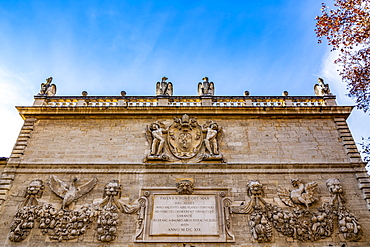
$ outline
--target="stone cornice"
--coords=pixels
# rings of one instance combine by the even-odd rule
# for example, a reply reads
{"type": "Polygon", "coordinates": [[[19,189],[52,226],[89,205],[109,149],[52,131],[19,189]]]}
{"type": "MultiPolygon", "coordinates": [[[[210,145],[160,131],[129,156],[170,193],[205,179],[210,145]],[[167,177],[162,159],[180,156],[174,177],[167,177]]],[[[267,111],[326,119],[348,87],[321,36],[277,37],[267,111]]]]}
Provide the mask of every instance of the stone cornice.
{"type": "Polygon", "coordinates": [[[69,115],[80,115],[84,117],[89,116],[97,117],[95,116],[114,115],[121,116],[129,115],[133,115],[137,116],[142,115],[174,115],[178,114],[207,115],[249,115],[264,116],[281,115],[278,117],[288,117],[292,115],[298,115],[303,116],[308,115],[340,117],[347,118],[350,114],[353,108],[352,106],[312,106],[308,107],[292,106],[271,106],[267,107],[245,106],[238,107],[210,106],[160,106],[150,107],[140,106],[130,107],[126,106],[104,107],[91,107],[87,106],[63,107],[31,106],[18,106],[17,109],[23,118],[37,117],[47,117],[69,115]]]}

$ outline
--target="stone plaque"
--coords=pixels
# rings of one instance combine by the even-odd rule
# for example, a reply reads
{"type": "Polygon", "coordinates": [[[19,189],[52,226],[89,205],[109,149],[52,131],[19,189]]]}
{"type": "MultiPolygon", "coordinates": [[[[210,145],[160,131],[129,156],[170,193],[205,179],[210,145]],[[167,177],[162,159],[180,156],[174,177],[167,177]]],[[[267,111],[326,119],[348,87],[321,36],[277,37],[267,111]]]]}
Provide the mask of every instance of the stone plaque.
{"type": "Polygon", "coordinates": [[[139,226],[134,241],[137,242],[230,242],[235,242],[234,236],[231,232],[231,225],[230,210],[229,206],[232,201],[226,197],[228,189],[220,188],[199,188],[195,187],[191,194],[178,194],[174,188],[141,188],[141,194],[143,195],[140,199],[141,207],[139,219],[139,226]]]}
{"type": "Polygon", "coordinates": [[[219,235],[218,227],[216,207],[216,199],[215,195],[155,195],[154,198],[153,208],[150,231],[150,235],[219,235]]]}

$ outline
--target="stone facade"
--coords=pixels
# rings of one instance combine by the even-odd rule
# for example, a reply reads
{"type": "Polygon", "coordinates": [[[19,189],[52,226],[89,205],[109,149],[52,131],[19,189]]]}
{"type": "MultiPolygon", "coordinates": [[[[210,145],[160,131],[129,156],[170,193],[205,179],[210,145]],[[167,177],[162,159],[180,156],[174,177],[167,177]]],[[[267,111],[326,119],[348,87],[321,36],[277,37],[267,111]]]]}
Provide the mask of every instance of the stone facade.
{"type": "Polygon", "coordinates": [[[370,181],[345,121],[353,107],[335,106],[335,96],[292,97],[288,96],[274,97],[222,97],[210,95],[195,97],[179,97],[164,95],[153,97],[95,97],[91,96],[61,97],[42,94],[35,97],[35,105],[27,107],[16,107],[25,121],[11,155],[3,169],[0,181],[1,222],[0,229],[0,243],[4,246],[136,246],[184,247],[229,246],[241,247],[254,246],[370,246],[370,181]]]}

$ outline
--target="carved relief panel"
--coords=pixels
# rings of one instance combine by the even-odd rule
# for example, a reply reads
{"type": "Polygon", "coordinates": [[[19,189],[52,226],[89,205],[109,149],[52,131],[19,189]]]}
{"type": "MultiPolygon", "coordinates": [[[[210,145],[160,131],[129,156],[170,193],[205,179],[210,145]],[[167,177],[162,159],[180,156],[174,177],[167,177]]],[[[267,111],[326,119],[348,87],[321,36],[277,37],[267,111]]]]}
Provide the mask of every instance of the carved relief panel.
{"type": "Polygon", "coordinates": [[[296,179],[292,179],[292,185],[296,188],[290,191],[284,188],[278,189],[278,194],[283,203],[288,206],[295,208],[292,210],[287,210],[275,205],[266,202],[263,198],[264,196],[262,184],[256,180],[249,181],[247,187],[248,195],[251,199],[247,202],[242,202],[240,206],[231,207],[232,213],[239,214],[249,214],[249,224],[251,235],[256,242],[271,242],[273,237],[272,232],[272,228],[283,235],[301,241],[315,241],[331,237],[336,228],[346,241],[357,241],[361,240],[363,233],[362,228],[353,214],[344,206],[344,194],[342,186],[339,180],[333,178],[326,181],[326,185],[329,191],[331,198],[329,202],[325,202],[316,210],[310,210],[309,206],[317,201],[318,194],[316,190],[318,183],[312,182],[305,184],[296,179]]]}
{"type": "Polygon", "coordinates": [[[175,117],[172,123],[168,126],[159,121],[152,123],[146,127],[146,136],[150,146],[150,151],[144,161],[164,161],[179,160],[186,162],[193,158],[195,162],[200,162],[206,160],[223,161],[223,157],[220,151],[219,145],[222,133],[222,129],[216,122],[209,120],[202,125],[198,123],[196,118],[191,118],[186,114],[179,118],[175,117]]]}
{"type": "Polygon", "coordinates": [[[241,202],[233,202],[227,195],[229,188],[201,188],[196,186],[193,179],[187,178],[179,179],[174,187],[141,188],[141,197],[131,203],[125,202],[120,198],[122,187],[118,180],[112,180],[105,185],[102,198],[95,199],[92,203],[79,206],[72,205],[82,196],[89,194],[95,187],[98,179],[94,178],[82,183],[75,177],[68,184],[55,176],[51,176],[48,181],[49,189],[62,199],[57,206],[41,200],[45,186],[42,180],[36,179],[31,182],[26,189],[25,198],[14,215],[8,238],[12,242],[19,242],[25,240],[30,234],[33,228],[37,228],[52,241],[67,241],[75,239],[83,235],[90,230],[96,230],[95,238],[101,242],[110,242],[119,238],[117,234],[124,214],[136,214],[136,232],[133,242],[214,242],[236,242],[231,227],[231,214],[247,214],[248,221],[238,226],[249,228],[250,233],[253,240],[260,243],[272,242],[274,237],[274,230],[284,236],[300,241],[316,241],[331,237],[336,232],[346,241],[360,241],[363,236],[362,227],[356,217],[345,205],[345,197],[343,187],[340,181],[334,178],[328,179],[325,184],[330,196],[321,205],[317,205],[319,201],[318,182],[313,181],[306,183],[297,179],[292,180],[293,189],[279,188],[276,197],[287,206],[285,208],[265,200],[264,185],[257,180],[250,180],[247,185],[247,194],[249,198],[241,202]]]}

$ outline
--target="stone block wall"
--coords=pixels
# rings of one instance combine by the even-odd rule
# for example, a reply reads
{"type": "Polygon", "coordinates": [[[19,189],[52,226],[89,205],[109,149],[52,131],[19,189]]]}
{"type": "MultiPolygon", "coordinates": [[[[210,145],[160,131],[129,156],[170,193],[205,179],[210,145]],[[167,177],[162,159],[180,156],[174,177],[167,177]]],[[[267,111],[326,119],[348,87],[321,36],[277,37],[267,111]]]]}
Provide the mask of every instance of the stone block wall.
{"type": "MultiPolygon", "coordinates": [[[[197,117],[199,123],[203,125],[208,119],[217,122],[223,131],[220,141],[220,147],[224,156],[228,163],[323,163],[348,162],[349,158],[346,153],[333,119],[313,119],[277,118],[273,119],[264,117],[258,118],[219,116],[206,117],[193,115],[190,117],[197,117]]],[[[149,144],[145,136],[146,126],[157,120],[162,120],[164,124],[169,125],[173,122],[173,117],[182,115],[171,116],[149,117],[126,117],[110,119],[82,118],[72,119],[68,118],[54,119],[40,119],[35,122],[31,138],[22,158],[22,162],[43,163],[122,163],[141,163],[150,148],[149,144]]]]}
{"type": "MultiPolygon", "coordinates": [[[[321,115],[319,108],[305,112],[265,114],[263,109],[257,109],[255,114],[245,114],[242,109],[230,114],[229,109],[213,110],[202,108],[189,110],[176,108],[155,110],[151,109],[134,111],[130,114],[122,113],[125,109],[110,114],[108,109],[98,109],[99,114],[81,111],[63,113],[50,108],[41,113],[31,107],[22,112],[25,122],[16,145],[3,173],[8,178],[2,194],[2,208],[0,212],[0,246],[76,246],[201,247],[218,246],[222,247],[305,246],[309,247],[336,246],[370,246],[370,220],[368,191],[370,178],[364,173],[364,165],[361,161],[345,120],[349,113],[338,106],[330,108],[326,114],[321,115]],[[140,220],[140,211],[131,210],[128,206],[118,214],[118,223],[113,227],[115,240],[106,242],[100,240],[98,213],[81,235],[72,239],[52,239],[50,233],[40,226],[43,216],[38,215],[33,223],[19,231],[28,231],[23,241],[11,241],[18,230],[15,226],[25,223],[17,213],[27,200],[30,206],[35,197],[40,206],[44,203],[60,213],[63,200],[50,185],[52,176],[68,184],[76,177],[76,188],[96,178],[97,182],[93,188],[75,200],[74,210],[82,210],[83,206],[102,205],[105,199],[116,205],[138,205],[138,198],[145,196],[145,188],[164,188],[176,194],[176,182],[184,178],[194,180],[194,194],[201,190],[227,190],[226,197],[230,198],[230,228],[236,242],[225,242],[189,241],[146,243],[134,242],[140,220]],[[186,113],[201,125],[212,119],[222,130],[218,140],[222,159],[198,160],[194,158],[185,160],[174,158],[167,145],[163,151],[171,156],[170,160],[146,160],[152,146],[146,135],[148,125],[159,120],[168,128],[174,121],[174,117],[180,118],[186,113]],[[286,236],[271,223],[271,240],[266,243],[258,241],[253,234],[251,213],[239,209],[257,200],[254,210],[261,206],[261,200],[291,213],[295,211],[318,214],[323,206],[332,203],[344,206],[349,212],[347,225],[338,225],[341,221],[333,216],[333,228],[328,236],[314,240],[300,241],[298,236],[304,232],[286,236]],[[318,198],[308,205],[298,203],[293,207],[287,205],[279,194],[284,189],[290,193],[298,188],[293,186],[292,180],[297,179],[307,188],[297,195],[310,194],[306,184],[315,183],[316,189],[312,194],[318,198]],[[106,194],[105,187],[113,179],[122,186],[119,203],[106,194]],[[340,230],[361,226],[362,238],[348,240],[340,230]],[[333,177],[341,182],[344,193],[329,192],[325,182],[333,177]],[[44,188],[42,195],[32,196],[28,188],[34,179],[42,180],[44,188]],[[246,187],[251,180],[257,180],[262,186],[263,193],[255,195],[246,187]]],[[[65,212],[72,209],[66,207],[65,212]]]]}

